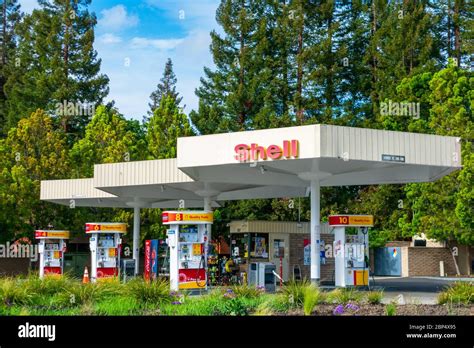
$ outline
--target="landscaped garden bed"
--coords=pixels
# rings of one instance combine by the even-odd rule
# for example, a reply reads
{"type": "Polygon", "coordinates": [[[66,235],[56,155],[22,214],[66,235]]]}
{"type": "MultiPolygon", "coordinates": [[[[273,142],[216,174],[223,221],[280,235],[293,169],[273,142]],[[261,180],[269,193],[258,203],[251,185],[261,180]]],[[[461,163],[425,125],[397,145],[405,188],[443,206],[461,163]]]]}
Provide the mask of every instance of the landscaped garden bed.
{"type": "Polygon", "coordinates": [[[67,277],[41,279],[32,275],[27,277],[7,278],[0,278],[0,315],[208,315],[306,315],[329,316],[442,315],[474,315],[474,287],[472,283],[457,283],[439,295],[439,305],[410,304],[400,305],[395,303],[381,304],[383,292],[366,292],[349,289],[338,289],[330,291],[322,291],[306,282],[286,284],[277,294],[269,294],[260,289],[244,286],[216,288],[203,295],[193,296],[182,293],[170,292],[168,283],[164,281],[156,281],[148,284],[141,279],[135,279],[127,283],[111,282],[96,284],[82,284],[78,281],[67,277]]]}

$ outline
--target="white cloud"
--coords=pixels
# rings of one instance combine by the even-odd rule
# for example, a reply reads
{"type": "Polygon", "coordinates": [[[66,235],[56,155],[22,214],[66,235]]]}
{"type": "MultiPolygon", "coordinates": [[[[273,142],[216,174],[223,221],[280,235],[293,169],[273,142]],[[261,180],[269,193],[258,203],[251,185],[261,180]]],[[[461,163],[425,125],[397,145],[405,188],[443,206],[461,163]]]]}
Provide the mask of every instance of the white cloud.
{"type": "Polygon", "coordinates": [[[102,17],[98,22],[98,26],[111,30],[117,30],[136,26],[139,22],[138,16],[128,14],[126,9],[124,5],[118,5],[109,9],[101,10],[102,17]]]}
{"type": "Polygon", "coordinates": [[[131,48],[149,48],[147,47],[155,48],[161,50],[170,50],[176,48],[179,44],[183,42],[183,39],[151,39],[139,37],[134,37],[131,41],[131,48]]]}
{"type": "Polygon", "coordinates": [[[121,37],[115,35],[110,33],[106,33],[98,37],[98,41],[104,44],[114,44],[122,42],[122,41],[121,37]]]}
{"type": "Polygon", "coordinates": [[[98,41],[96,48],[102,61],[101,71],[110,77],[110,91],[107,101],[114,100],[121,113],[127,117],[141,120],[148,110],[149,97],[162,76],[167,59],[172,58],[173,68],[177,78],[177,90],[183,98],[181,105],[186,105],[185,112],[189,113],[192,109],[198,109],[198,99],[194,92],[196,88],[200,86],[200,79],[203,75],[204,65],[214,69],[212,57],[209,47],[211,41],[209,33],[213,28],[220,31],[215,19],[215,12],[220,0],[147,0],[147,4],[151,7],[148,11],[158,11],[161,15],[165,14],[169,18],[175,18],[181,29],[187,34],[177,36],[175,32],[168,32],[166,36],[151,37],[146,33],[137,32],[127,39],[122,34],[123,42],[117,45],[111,45],[98,41]],[[185,19],[179,20],[179,10],[185,10],[185,19]],[[129,67],[123,63],[130,61],[129,67]]]}

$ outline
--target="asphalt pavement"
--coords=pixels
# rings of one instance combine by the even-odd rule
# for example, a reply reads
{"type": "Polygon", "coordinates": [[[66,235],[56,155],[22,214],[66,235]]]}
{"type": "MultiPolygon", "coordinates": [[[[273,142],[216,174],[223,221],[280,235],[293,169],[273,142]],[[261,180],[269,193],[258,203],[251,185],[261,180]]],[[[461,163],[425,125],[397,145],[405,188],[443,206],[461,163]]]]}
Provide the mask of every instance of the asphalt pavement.
{"type": "Polygon", "coordinates": [[[384,294],[383,303],[389,303],[394,301],[400,304],[436,304],[437,302],[438,293],[442,291],[451,284],[456,281],[469,281],[474,282],[474,278],[452,278],[430,277],[375,277],[373,280],[371,277],[371,290],[382,290],[383,288],[384,294]]]}

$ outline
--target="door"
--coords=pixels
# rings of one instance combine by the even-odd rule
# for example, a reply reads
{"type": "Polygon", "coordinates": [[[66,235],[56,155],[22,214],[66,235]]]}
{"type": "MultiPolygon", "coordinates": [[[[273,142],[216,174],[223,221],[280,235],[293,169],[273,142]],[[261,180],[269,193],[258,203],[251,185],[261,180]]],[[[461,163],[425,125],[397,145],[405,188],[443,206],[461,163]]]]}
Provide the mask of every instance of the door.
{"type": "MultiPolygon", "coordinates": [[[[290,252],[289,243],[289,235],[281,233],[270,233],[270,253],[269,258],[270,262],[274,263],[276,267],[276,272],[279,276],[282,270],[283,276],[283,280],[288,282],[289,278],[289,250],[290,252]],[[282,263],[280,268],[280,255],[282,263]]],[[[279,279],[277,277],[277,284],[279,283],[279,279]]]]}
{"type": "Polygon", "coordinates": [[[401,247],[385,247],[375,249],[375,255],[374,264],[375,268],[374,273],[378,276],[401,276],[401,247]]]}

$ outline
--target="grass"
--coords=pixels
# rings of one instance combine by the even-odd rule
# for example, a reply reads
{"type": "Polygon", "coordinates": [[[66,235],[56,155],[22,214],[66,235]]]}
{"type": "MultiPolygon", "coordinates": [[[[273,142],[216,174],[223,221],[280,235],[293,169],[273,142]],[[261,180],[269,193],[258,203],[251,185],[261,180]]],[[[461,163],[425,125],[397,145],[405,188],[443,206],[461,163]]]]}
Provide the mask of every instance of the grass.
{"type": "Polygon", "coordinates": [[[246,285],[242,285],[244,286],[234,286],[230,288],[234,294],[238,297],[251,298],[256,298],[264,294],[264,289],[253,287],[246,285]]]}
{"type": "Polygon", "coordinates": [[[120,296],[106,299],[96,303],[94,307],[94,314],[99,315],[127,316],[141,313],[140,312],[140,304],[135,299],[127,297],[120,296]]]}
{"type": "Polygon", "coordinates": [[[282,294],[278,294],[272,295],[263,296],[263,300],[261,302],[256,308],[255,315],[261,315],[265,316],[272,315],[276,313],[282,313],[286,312],[291,309],[291,305],[287,300],[286,296],[282,294]]]}
{"type": "Polygon", "coordinates": [[[257,292],[250,291],[244,287],[240,293],[235,288],[229,289],[213,289],[208,295],[197,297],[190,297],[186,298],[182,301],[175,301],[165,304],[160,307],[160,313],[164,315],[179,315],[230,316],[239,316],[248,315],[257,310],[258,306],[266,299],[267,295],[257,292]]]}
{"type": "Polygon", "coordinates": [[[366,296],[367,302],[370,304],[380,304],[383,298],[383,291],[371,291],[366,294],[366,296]]]}
{"type": "Polygon", "coordinates": [[[471,282],[456,282],[438,295],[438,303],[442,305],[443,304],[456,305],[470,305],[474,303],[474,284],[471,282]]]}
{"type": "Polygon", "coordinates": [[[387,316],[395,316],[396,314],[397,308],[395,304],[391,303],[389,304],[387,304],[385,308],[385,312],[387,316]]]}
{"type": "Polygon", "coordinates": [[[326,301],[327,303],[338,304],[346,304],[350,302],[354,303],[358,303],[363,299],[363,294],[355,289],[351,288],[338,288],[328,293],[326,301]]]}
{"type": "Polygon", "coordinates": [[[173,297],[170,293],[169,287],[169,283],[163,280],[158,280],[151,282],[146,282],[140,278],[135,278],[126,284],[126,294],[133,298],[139,302],[147,304],[157,304],[168,303],[172,301],[173,297]]]}
{"type": "Polygon", "coordinates": [[[6,306],[17,305],[24,305],[31,304],[33,300],[33,294],[25,287],[18,283],[18,279],[7,277],[9,278],[3,278],[0,283],[0,300],[2,304],[6,306]]]}
{"type": "Polygon", "coordinates": [[[304,296],[306,289],[311,285],[309,281],[305,280],[301,282],[295,282],[293,281],[289,282],[283,286],[282,291],[284,297],[288,303],[290,307],[297,308],[301,308],[304,303],[304,296]]]}
{"type": "MultiPolygon", "coordinates": [[[[329,292],[324,292],[306,281],[286,284],[278,294],[267,294],[263,290],[247,286],[236,286],[228,288],[217,288],[202,296],[187,296],[182,293],[170,292],[168,282],[161,280],[149,283],[137,278],[125,284],[115,281],[103,283],[83,284],[69,277],[40,279],[36,276],[30,275],[26,277],[0,278],[0,315],[173,315],[214,316],[273,315],[289,313],[311,315],[319,304],[328,304],[346,307],[362,303],[377,304],[381,303],[383,291],[361,292],[353,288],[347,289],[339,288],[329,292]]],[[[453,284],[439,295],[439,303],[451,306],[472,305],[474,301],[474,288],[472,283],[461,282],[453,284]]],[[[385,306],[385,314],[396,315],[397,306],[393,303],[385,306]]]]}
{"type": "Polygon", "coordinates": [[[304,294],[303,305],[303,309],[304,315],[311,315],[314,310],[316,306],[320,301],[320,291],[315,287],[311,285],[305,288],[303,294],[304,294]]]}

